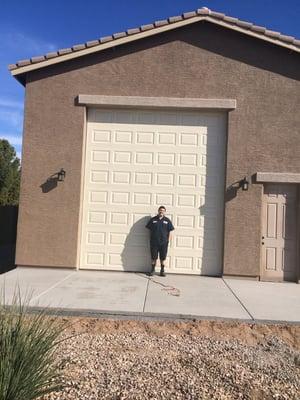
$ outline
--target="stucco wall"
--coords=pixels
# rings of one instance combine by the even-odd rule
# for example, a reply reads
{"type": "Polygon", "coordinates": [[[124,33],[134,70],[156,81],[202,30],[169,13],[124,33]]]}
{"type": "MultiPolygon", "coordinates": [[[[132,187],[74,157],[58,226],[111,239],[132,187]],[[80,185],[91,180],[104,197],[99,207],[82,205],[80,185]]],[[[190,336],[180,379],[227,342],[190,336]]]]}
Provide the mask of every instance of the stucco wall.
{"type": "MultiPolygon", "coordinates": [[[[300,56],[290,51],[205,22],[109,50],[65,63],[32,72],[27,75],[26,102],[22,164],[21,200],[19,215],[16,264],[21,265],[34,265],[76,267],[80,196],[82,149],[85,107],[76,106],[74,100],[78,94],[216,98],[237,98],[237,109],[229,113],[226,186],[258,171],[300,172],[300,138],[299,131],[300,83],[300,56]],[[66,181],[44,194],[39,186],[53,173],[62,167],[67,171],[66,181]]],[[[259,276],[260,241],[261,185],[252,184],[248,192],[238,191],[237,196],[231,199],[228,193],[225,209],[224,274],[259,276]]]]}

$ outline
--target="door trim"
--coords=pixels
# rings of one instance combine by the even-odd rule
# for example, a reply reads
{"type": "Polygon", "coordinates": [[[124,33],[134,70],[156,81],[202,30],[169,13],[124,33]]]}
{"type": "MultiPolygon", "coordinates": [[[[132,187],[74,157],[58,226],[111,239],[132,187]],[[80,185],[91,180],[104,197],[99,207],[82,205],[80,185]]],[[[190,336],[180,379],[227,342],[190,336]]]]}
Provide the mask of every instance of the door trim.
{"type": "MultiPolygon", "coordinates": [[[[300,283],[300,246],[299,242],[300,238],[300,185],[292,185],[296,187],[296,221],[297,225],[296,232],[296,267],[295,282],[300,283]]],[[[264,209],[264,199],[265,187],[269,183],[265,181],[265,184],[262,185],[261,200],[261,223],[259,243],[260,243],[260,276],[259,281],[283,282],[281,279],[273,278],[264,279],[263,274],[263,256],[262,245],[263,225],[264,221],[263,220],[265,216],[264,209]]],[[[280,183],[290,184],[289,182],[270,182],[271,184],[280,183]]],[[[295,173],[290,175],[296,175],[295,173]]]]}
{"type": "Polygon", "coordinates": [[[122,108],[159,108],[176,109],[203,110],[215,110],[226,111],[233,110],[237,107],[235,99],[217,99],[185,98],[163,97],[153,97],[131,96],[118,96],[96,95],[79,94],[77,98],[77,105],[93,107],[99,106],[113,108],[121,107],[122,108]]]}

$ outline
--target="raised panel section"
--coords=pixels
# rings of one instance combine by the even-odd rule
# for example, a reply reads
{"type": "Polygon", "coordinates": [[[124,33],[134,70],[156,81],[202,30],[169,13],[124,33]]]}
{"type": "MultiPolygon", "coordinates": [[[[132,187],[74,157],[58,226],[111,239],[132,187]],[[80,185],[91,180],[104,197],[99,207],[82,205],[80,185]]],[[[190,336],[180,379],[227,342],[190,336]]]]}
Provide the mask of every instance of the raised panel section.
{"type": "Polygon", "coordinates": [[[178,184],[179,186],[194,187],[196,186],[196,175],[194,174],[179,174],[178,177],[178,184]]]}
{"type": "Polygon", "coordinates": [[[183,228],[194,228],[195,226],[195,216],[181,215],[177,215],[177,226],[183,228]]]}
{"type": "Polygon", "coordinates": [[[196,207],[196,196],[194,195],[178,195],[177,200],[177,205],[180,207],[196,207]]]}
{"type": "Polygon", "coordinates": [[[135,160],[136,164],[152,164],[153,162],[153,153],[137,152],[135,155],[135,160]]]}
{"type": "Polygon", "coordinates": [[[272,248],[268,247],[270,248],[266,248],[266,265],[268,270],[275,270],[276,268],[276,248],[272,248]]]}
{"type": "Polygon", "coordinates": [[[126,238],[126,234],[116,233],[111,233],[109,237],[109,244],[114,245],[124,245],[126,238]]]}
{"type": "Polygon", "coordinates": [[[96,150],[98,151],[92,151],[92,162],[106,163],[109,162],[109,151],[102,151],[96,150]]]}
{"type": "Polygon", "coordinates": [[[135,178],[134,180],[135,184],[141,185],[139,184],[146,185],[151,185],[152,181],[152,174],[150,173],[135,173],[135,178]]]}
{"type": "Polygon", "coordinates": [[[88,222],[91,224],[105,224],[106,220],[106,212],[102,212],[90,211],[88,215],[88,222]]]}
{"type": "Polygon", "coordinates": [[[123,225],[127,225],[129,220],[129,216],[128,213],[114,212],[112,212],[110,216],[110,223],[113,224],[123,225]]]}
{"type": "Polygon", "coordinates": [[[270,238],[276,238],[277,234],[277,204],[275,204],[269,203],[267,206],[267,237],[270,238]]]}
{"type": "Polygon", "coordinates": [[[180,257],[180,256],[175,258],[175,269],[181,269],[191,271],[193,268],[193,258],[191,257],[180,257]]]}
{"type": "Polygon", "coordinates": [[[154,133],[152,132],[137,132],[137,143],[140,144],[153,144],[154,142],[154,133]]]}
{"type": "Polygon", "coordinates": [[[168,165],[173,166],[175,163],[175,154],[169,153],[159,153],[158,156],[158,164],[161,165],[168,165]]]}
{"type": "Polygon", "coordinates": [[[112,192],[112,196],[111,201],[112,204],[128,204],[129,202],[129,193],[127,192],[112,192]]]}
{"type": "Polygon", "coordinates": [[[105,233],[103,232],[89,232],[88,235],[87,240],[87,244],[102,244],[102,246],[105,242],[105,233]]]}
{"type": "Polygon", "coordinates": [[[193,249],[194,241],[194,237],[192,236],[176,236],[176,247],[178,248],[193,249]]]}
{"type": "Polygon", "coordinates": [[[174,174],[170,174],[160,173],[161,174],[156,174],[156,184],[159,185],[173,186],[174,184],[174,174]]]}
{"type": "Polygon", "coordinates": [[[158,143],[161,145],[165,144],[166,145],[174,145],[176,142],[176,134],[174,133],[159,133],[158,136],[158,143]]]}
{"type": "Polygon", "coordinates": [[[172,206],[174,203],[174,196],[171,194],[158,194],[160,193],[156,194],[156,204],[159,205],[172,206]]]}
{"type": "Polygon", "coordinates": [[[114,163],[130,164],[131,162],[131,158],[132,154],[131,152],[119,151],[115,151],[114,154],[113,159],[114,163]]]}
{"type": "Polygon", "coordinates": [[[91,171],[91,183],[108,183],[108,179],[109,175],[108,171],[91,171]]]}
{"type": "Polygon", "coordinates": [[[93,142],[96,143],[106,143],[111,141],[111,131],[105,130],[94,130],[93,133],[93,142]]]}
{"type": "Polygon", "coordinates": [[[132,143],[132,139],[133,133],[130,131],[116,131],[115,134],[115,142],[118,143],[127,143],[131,144],[132,143]]]}
{"type": "Polygon", "coordinates": [[[133,196],[133,204],[136,205],[150,205],[151,203],[151,194],[149,193],[134,193],[133,196]]]}
{"type": "Polygon", "coordinates": [[[119,172],[113,172],[112,175],[112,183],[119,184],[129,184],[130,180],[130,173],[128,172],[121,172],[117,171],[119,172]]]}
{"type": "Polygon", "coordinates": [[[180,134],[180,144],[182,145],[197,146],[198,142],[198,134],[194,133],[184,133],[180,134]]]}
{"type": "Polygon", "coordinates": [[[102,266],[104,263],[104,254],[102,253],[87,253],[87,264],[90,265],[90,264],[94,265],[98,265],[102,266]]]}
{"type": "Polygon", "coordinates": [[[106,204],[107,202],[108,193],[103,191],[90,191],[90,203],[97,203],[106,204]]]}
{"type": "Polygon", "coordinates": [[[197,164],[197,155],[195,154],[180,154],[179,160],[179,164],[182,166],[196,166],[197,164]]]}
{"type": "Polygon", "coordinates": [[[122,257],[120,253],[109,253],[108,256],[108,261],[109,265],[114,266],[118,266],[122,267],[123,263],[122,262],[122,257]]]}

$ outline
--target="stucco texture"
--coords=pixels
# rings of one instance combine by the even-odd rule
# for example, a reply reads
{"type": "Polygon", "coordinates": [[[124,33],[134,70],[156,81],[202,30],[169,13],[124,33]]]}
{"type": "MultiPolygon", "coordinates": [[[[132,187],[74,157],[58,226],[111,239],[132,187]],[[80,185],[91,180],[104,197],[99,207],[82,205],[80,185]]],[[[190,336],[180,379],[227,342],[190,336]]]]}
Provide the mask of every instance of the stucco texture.
{"type": "MultiPolygon", "coordinates": [[[[237,109],[229,113],[226,170],[226,188],[245,176],[250,177],[258,171],[289,172],[300,173],[300,137],[299,133],[300,83],[300,55],[287,49],[205,22],[195,24],[98,53],[28,73],[26,77],[26,99],[22,164],[22,178],[17,240],[16,265],[26,265],[76,267],[82,176],[82,148],[85,124],[85,108],[76,104],[77,94],[209,98],[229,98],[237,100],[237,109]],[[62,167],[68,172],[65,181],[44,194],[40,187],[52,173],[57,171],[62,167]]],[[[253,183],[247,191],[238,190],[234,197],[231,191],[225,190],[224,275],[260,276],[260,261],[262,185],[253,183]]]]}

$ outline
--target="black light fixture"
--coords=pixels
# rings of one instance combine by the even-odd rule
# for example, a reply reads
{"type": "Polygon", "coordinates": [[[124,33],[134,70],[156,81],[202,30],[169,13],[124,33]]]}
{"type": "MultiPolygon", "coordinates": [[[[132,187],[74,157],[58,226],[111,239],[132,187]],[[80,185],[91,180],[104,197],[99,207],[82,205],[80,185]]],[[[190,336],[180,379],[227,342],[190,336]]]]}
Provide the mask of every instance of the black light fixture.
{"type": "Polygon", "coordinates": [[[64,169],[62,167],[61,170],[57,173],[58,179],[59,182],[64,181],[64,180],[66,173],[64,169]]]}
{"type": "Polygon", "coordinates": [[[244,177],[240,182],[240,188],[241,186],[243,191],[247,191],[249,187],[249,183],[246,177],[244,177]]]}

